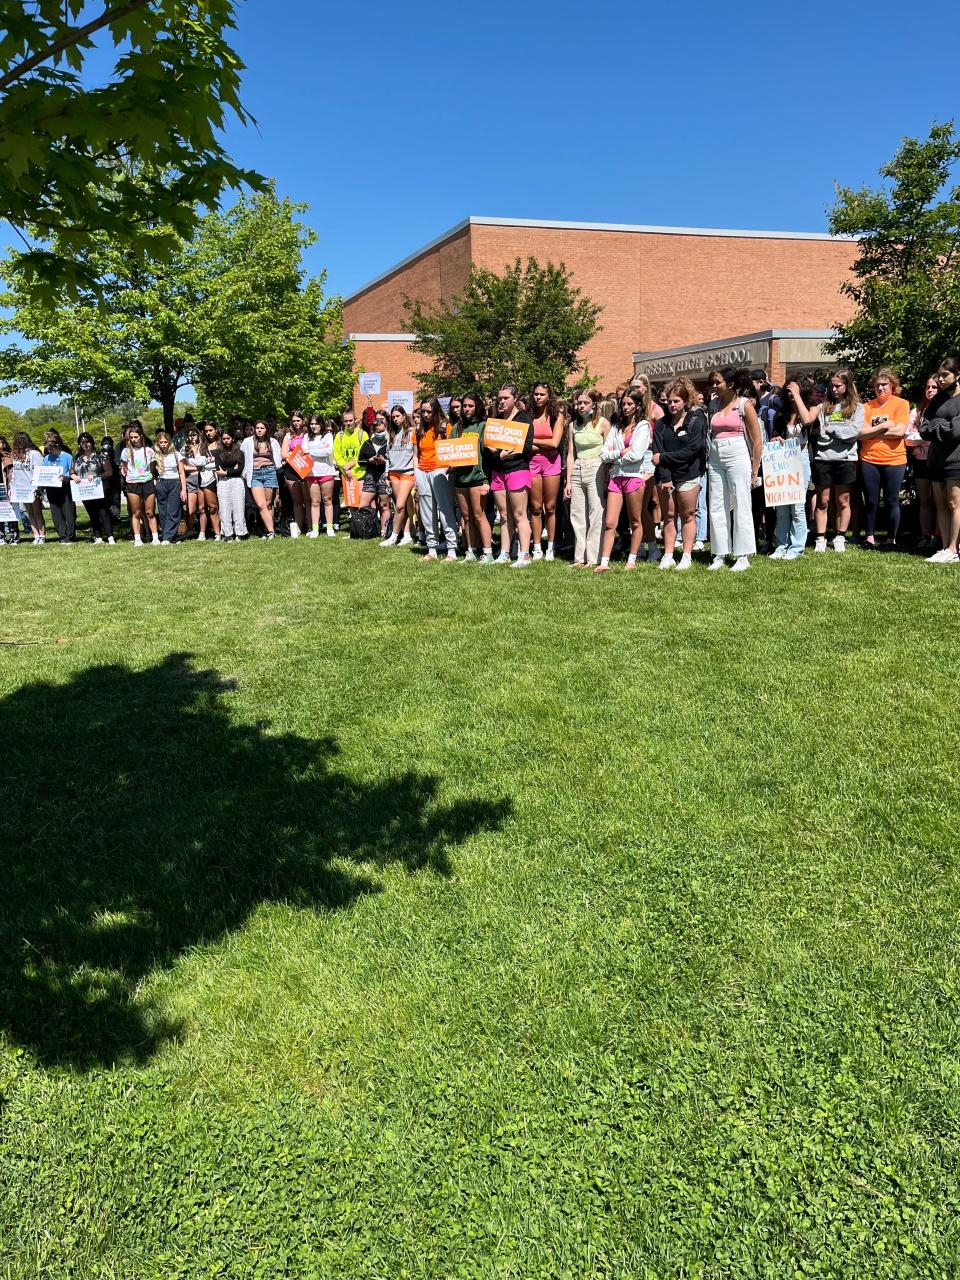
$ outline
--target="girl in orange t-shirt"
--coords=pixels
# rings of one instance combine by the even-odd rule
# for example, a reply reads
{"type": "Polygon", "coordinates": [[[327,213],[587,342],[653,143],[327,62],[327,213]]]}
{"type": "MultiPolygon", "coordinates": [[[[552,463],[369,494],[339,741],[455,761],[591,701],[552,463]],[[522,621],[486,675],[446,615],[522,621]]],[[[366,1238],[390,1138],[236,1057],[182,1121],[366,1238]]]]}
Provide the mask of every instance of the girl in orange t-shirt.
{"type": "Polygon", "coordinates": [[[865,548],[876,551],[875,530],[881,490],[883,494],[887,515],[887,549],[894,549],[900,522],[899,494],[907,464],[905,437],[910,422],[910,408],[908,402],[899,396],[900,384],[898,376],[891,368],[877,370],[873,380],[875,398],[864,405],[864,424],[860,431],[860,458],[866,533],[865,548]]]}

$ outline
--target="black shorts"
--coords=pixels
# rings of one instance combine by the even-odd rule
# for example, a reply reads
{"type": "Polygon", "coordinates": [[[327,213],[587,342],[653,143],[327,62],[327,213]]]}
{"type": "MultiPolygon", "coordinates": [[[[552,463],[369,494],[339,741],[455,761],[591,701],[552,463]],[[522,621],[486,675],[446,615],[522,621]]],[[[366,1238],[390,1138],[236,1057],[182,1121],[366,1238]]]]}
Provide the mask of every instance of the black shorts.
{"type": "Polygon", "coordinates": [[[923,479],[925,480],[930,479],[929,472],[928,462],[926,458],[920,459],[913,456],[910,460],[910,472],[914,480],[923,479]]]}
{"type": "Polygon", "coordinates": [[[811,466],[811,479],[815,490],[822,490],[832,486],[853,486],[857,478],[856,462],[852,460],[823,460],[813,459],[811,466]]]}
{"type": "Polygon", "coordinates": [[[379,476],[374,476],[372,472],[368,472],[364,477],[362,484],[362,492],[366,494],[374,494],[382,497],[389,496],[391,492],[390,486],[386,477],[382,472],[379,476]]]}
{"type": "Polygon", "coordinates": [[[125,487],[128,496],[137,496],[142,499],[147,497],[156,495],[156,487],[153,479],[142,483],[127,483],[125,487]]]}

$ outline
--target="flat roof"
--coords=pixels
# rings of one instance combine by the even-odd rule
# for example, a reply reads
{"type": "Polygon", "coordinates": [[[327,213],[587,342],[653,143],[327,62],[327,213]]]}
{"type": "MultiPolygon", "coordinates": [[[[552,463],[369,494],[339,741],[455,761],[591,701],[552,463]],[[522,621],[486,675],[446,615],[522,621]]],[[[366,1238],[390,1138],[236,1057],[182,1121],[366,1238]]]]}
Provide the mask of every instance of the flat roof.
{"type": "Polygon", "coordinates": [[[825,341],[836,337],[836,329],[772,329],[744,335],[717,339],[674,348],[637,352],[633,352],[633,360],[647,360],[662,357],[670,357],[694,352],[711,350],[718,347],[728,347],[758,341],[767,341],[777,339],[807,339],[825,341]]]}
{"type": "Polygon", "coordinates": [[[388,278],[426,253],[473,226],[492,226],[602,232],[736,238],[853,242],[859,240],[858,236],[834,236],[824,232],[795,232],[771,230],[685,227],[574,221],[563,221],[477,216],[469,216],[373,278],[344,298],[346,304],[375,285],[388,278]]]}

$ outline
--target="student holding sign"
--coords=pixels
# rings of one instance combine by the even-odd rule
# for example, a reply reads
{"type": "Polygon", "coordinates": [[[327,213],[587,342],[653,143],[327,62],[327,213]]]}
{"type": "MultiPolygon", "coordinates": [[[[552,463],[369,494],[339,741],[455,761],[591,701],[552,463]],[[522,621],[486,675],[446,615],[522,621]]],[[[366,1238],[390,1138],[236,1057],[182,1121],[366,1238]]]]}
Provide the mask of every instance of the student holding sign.
{"type": "Polygon", "coordinates": [[[43,545],[45,541],[45,528],[41,498],[34,485],[33,477],[37,467],[42,464],[43,458],[26,432],[20,431],[14,434],[11,449],[12,466],[9,471],[9,490],[12,502],[26,515],[33,537],[33,545],[43,545]]]}
{"type": "MultiPolygon", "coordinates": [[[[810,474],[807,429],[790,397],[783,397],[773,414],[770,427],[770,445],[776,447],[792,443],[797,449],[797,470],[800,477],[803,498],[798,502],[776,505],[775,546],[770,559],[796,560],[803,555],[808,535],[806,496],[810,474]]],[[[817,385],[812,377],[804,376],[797,383],[801,403],[807,408],[811,407],[817,385]]],[[[766,486],[767,478],[765,471],[764,480],[766,486]]]]}
{"type": "Polygon", "coordinates": [[[456,561],[458,532],[454,504],[453,490],[447,466],[441,464],[437,456],[437,442],[446,439],[446,427],[438,399],[434,397],[420,401],[420,423],[415,433],[415,476],[421,521],[427,542],[426,561],[437,561],[441,537],[446,546],[446,560],[456,561]]]}
{"type": "Polygon", "coordinates": [[[116,545],[113,533],[113,522],[106,485],[113,471],[112,462],[97,449],[93,436],[85,431],[78,436],[77,453],[71,469],[71,483],[75,488],[75,494],[82,502],[87,514],[95,546],[102,544],[116,545]]]}
{"type": "Polygon", "coordinates": [[[126,435],[127,443],[121,453],[121,471],[124,481],[135,546],[142,546],[144,541],[142,534],[144,523],[148,525],[154,545],[160,544],[156,515],[156,487],[152,464],[154,455],[153,447],[146,444],[143,429],[137,421],[129,426],[126,435]]]}
{"type": "Polygon", "coordinates": [[[506,545],[501,534],[501,554],[497,563],[509,563],[511,542],[516,538],[520,550],[512,568],[524,568],[530,565],[531,526],[528,513],[532,479],[530,468],[533,446],[533,425],[531,417],[520,410],[517,387],[512,384],[504,384],[497,393],[497,419],[487,419],[484,432],[485,452],[491,471],[491,489],[501,513],[501,520],[506,516],[506,545]]]}
{"type": "Polygon", "coordinates": [[[466,561],[477,561],[486,565],[495,563],[492,552],[492,533],[486,513],[486,500],[490,487],[490,482],[482,463],[484,444],[485,413],[482,397],[477,393],[467,393],[459,399],[460,408],[457,423],[452,425],[449,440],[437,445],[439,457],[444,445],[454,446],[454,442],[461,441],[461,451],[469,446],[472,450],[469,461],[452,463],[451,470],[467,544],[466,561]]]}
{"type": "MultiPolygon", "coordinates": [[[[361,447],[368,437],[367,431],[357,426],[353,410],[346,410],[342,416],[342,429],[336,433],[334,440],[334,462],[340,474],[343,489],[344,505],[351,507],[359,507],[365,468],[359,459],[361,447]]],[[[371,418],[375,420],[375,412],[370,409],[371,418]]],[[[364,410],[365,420],[368,412],[364,410]]]]}
{"type": "Polygon", "coordinates": [[[305,420],[302,411],[295,411],[291,416],[289,424],[283,434],[281,442],[281,457],[282,461],[281,476],[290,499],[293,515],[290,525],[290,536],[295,539],[308,530],[309,494],[307,479],[312,472],[301,459],[305,427],[305,420]]]}
{"type": "Polygon", "coordinates": [[[58,431],[51,429],[44,434],[44,456],[38,472],[49,503],[55,527],[61,544],[70,545],[75,542],[76,522],[76,509],[69,482],[73,458],[67,450],[58,431]],[[50,473],[59,469],[59,484],[51,483],[50,473]]]}

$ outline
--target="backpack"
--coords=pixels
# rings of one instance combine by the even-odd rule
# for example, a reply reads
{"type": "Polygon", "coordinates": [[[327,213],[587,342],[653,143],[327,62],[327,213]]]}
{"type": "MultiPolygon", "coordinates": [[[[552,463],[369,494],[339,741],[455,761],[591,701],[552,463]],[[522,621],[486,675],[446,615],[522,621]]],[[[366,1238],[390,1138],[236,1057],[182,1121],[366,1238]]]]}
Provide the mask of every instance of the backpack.
{"type": "Polygon", "coordinates": [[[355,508],[350,511],[350,538],[355,539],[371,539],[380,536],[380,524],[378,516],[375,510],[371,508],[355,508]]]}

